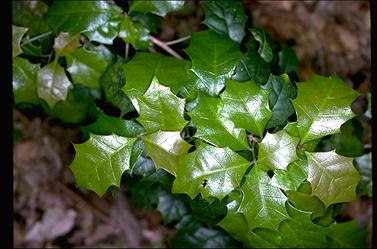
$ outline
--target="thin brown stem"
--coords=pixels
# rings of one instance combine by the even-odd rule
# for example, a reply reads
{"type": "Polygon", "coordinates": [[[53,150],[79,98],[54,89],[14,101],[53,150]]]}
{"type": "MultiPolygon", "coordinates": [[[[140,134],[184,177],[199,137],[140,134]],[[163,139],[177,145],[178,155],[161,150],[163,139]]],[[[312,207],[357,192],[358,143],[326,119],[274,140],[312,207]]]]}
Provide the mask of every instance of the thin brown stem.
{"type": "Polygon", "coordinates": [[[166,42],[164,43],[169,46],[185,41],[191,38],[191,36],[189,35],[172,41],[166,42]]]}
{"type": "Polygon", "coordinates": [[[157,38],[150,35],[149,37],[152,42],[153,43],[161,48],[173,56],[178,59],[183,60],[183,58],[176,52],[167,45],[166,44],[166,43],[158,39],[157,38]]]}

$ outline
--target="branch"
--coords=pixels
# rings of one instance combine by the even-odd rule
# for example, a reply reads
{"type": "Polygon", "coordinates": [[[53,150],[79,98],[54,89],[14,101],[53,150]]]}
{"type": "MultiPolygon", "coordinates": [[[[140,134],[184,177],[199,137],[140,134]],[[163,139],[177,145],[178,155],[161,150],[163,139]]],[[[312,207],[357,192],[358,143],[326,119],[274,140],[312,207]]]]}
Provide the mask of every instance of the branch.
{"type": "Polygon", "coordinates": [[[183,37],[172,41],[166,42],[164,43],[169,46],[171,45],[185,41],[191,38],[191,36],[190,35],[183,37]]]}
{"type": "Polygon", "coordinates": [[[161,48],[170,54],[178,59],[183,60],[183,58],[176,52],[172,49],[164,42],[150,35],[149,37],[152,42],[153,43],[161,48]]]}

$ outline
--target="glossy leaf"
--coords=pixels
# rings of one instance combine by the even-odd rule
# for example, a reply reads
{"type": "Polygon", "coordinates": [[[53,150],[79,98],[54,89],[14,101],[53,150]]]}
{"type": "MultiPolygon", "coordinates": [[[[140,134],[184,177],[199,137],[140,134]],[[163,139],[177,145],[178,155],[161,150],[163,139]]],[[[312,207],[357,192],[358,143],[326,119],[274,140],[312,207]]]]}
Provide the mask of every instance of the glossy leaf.
{"type": "Polygon", "coordinates": [[[40,101],[37,95],[36,87],[36,83],[37,73],[39,69],[39,64],[34,64],[30,63],[27,59],[17,57],[12,60],[13,70],[13,75],[12,82],[14,101],[15,104],[23,103],[38,104],[40,101]]]}
{"type": "Polygon", "coordinates": [[[267,228],[274,230],[278,229],[280,222],[288,218],[288,214],[285,208],[285,204],[287,197],[281,192],[279,188],[275,187],[270,184],[270,179],[266,172],[262,171],[257,167],[253,167],[246,177],[246,180],[241,189],[243,193],[243,198],[238,211],[244,214],[249,225],[249,229],[251,230],[258,227],[267,228]]]}
{"type": "Polygon", "coordinates": [[[284,191],[291,190],[297,190],[297,189],[304,180],[306,180],[307,176],[307,162],[302,160],[298,160],[288,165],[287,170],[283,170],[279,169],[275,170],[272,178],[270,184],[274,186],[278,187],[284,190],[284,191]]]}
{"type": "Polygon", "coordinates": [[[142,138],[144,142],[147,153],[147,156],[151,157],[157,169],[162,168],[170,173],[175,176],[177,173],[177,156],[187,154],[189,149],[191,145],[182,139],[179,131],[158,131],[147,135],[142,138]]]}
{"type": "Polygon", "coordinates": [[[211,96],[215,96],[219,94],[221,90],[225,87],[225,79],[232,76],[235,66],[240,62],[242,55],[239,48],[239,44],[224,37],[210,30],[203,31],[192,34],[190,46],[184,51],[188,54],[192,61],[191,71],[199,78],[196,87],[198,90],[206,93],[211,96]]]}
{"type": "Polygon", "coordinates": [[[211,29],[218,33],[218,34],[228,36],[232,40],[241,43],[242,40],[245,34],[245,26],[247,19],[247,17],[244,12],[242,1],[230,1],[223,0],[219,1],[205,1],[203,6],[205,14],[205,20],[202,22],[211,29]]]}
{"type": "Polygon", "coordinates": [[[120,187],[121,176],[126,170],[130,169],[130,158],[133,145],[137,138],[129,138],[121,137],[116,135],[102,136],[91,134],[90,139],[86,142],[82,144],[74,144],[76,155],[70,167],[75,177],[77,185],[91,190],[95,192],[100,196],[104,194],[110,186],[120,187]]]}
{"type": "MultiPolygon", "coordinates": [[[[107,17],[107,21],[103,23],[99,26],[93,30],[87,31],[83,33],[84,35],[88,37],[90,41],[94,41],[102,43],[111,45],[113,44],[113,40],[119,35],[120,29],[122,24],[121,24],[124,17],[123,15],[119,13],[119,9],[114,8],[110,10],[114,13],[107,17]]],[[[118,6],[112,5],[116,8],[118,6]]]]}
{"type": "Polygon", "coordinates": [[[284,73],[290,73],[296,70],[296,68],[299,63],[298,59],[294,51],[290,46],[286,44],[282,44],[282,48],[279,52],[278,54],[279,56],[279,60],[278,64],[281,72],[284,73]]]}
{"type": "Polygon", "coordinates": [[[228,232],[232,237],[242,242],[244,246],[245,247],[249,248],[253,247],[254,244],[255,246],[255,239],[251,236],[252,232],[249,230],[247,221],[244,215],[240,213],[230,212],[228,212],[225,218],[218,223],[218,225],[228,232]]]}
{"type": "Polygon", "coordinates": [[[63,67],[59,65],[56,59],[55,61],[48,64],[42,68],[38,71],[36,84],[38,96],[47,102],[47,103],[51,108],[55,106],[56,103],[62,100],[64,101],[67,97],[68,92],[72,84],[69,80],[66,75],[63,67]]]}
{"type": "Polygon", "coordinates": [[[129,11],[129,13],[139,12],[146,13],[153,13],[160,16],[164,16],[169,12],[178,10],[182,8],[183,8],[185,1],[167,0],[133,0],[131,4],[129,11]]]}
{"type": "Polygon", "coordinates": [[[230,192],[239,186],[242,178],[250,163],[227,147],[223,148],[214,147],[206,144],[202,144],[194,152],[184,155],[178,157],[177,175],[173,184],[172,193],[187,193],[193,200],[201,192],[202,197],[211,201],[210,197],[213,197],[221,200],[230,192]]]}
{"type": "Polygon", "coordinates": [[[137,98],[139,109],[140,107],[139,113],[140,115],[137,119],[144,127],[148,133],[150,133],[158,130],[173,131],[179,131],[189,122],[184,119],[183,115],[185,104],[185,100],[179,98],[172,93],[169,88],[161,85],[155,77],[150,86],[146,92],[143,96],[137,98]]]}
{"type": "Polygon", "coordinates": [[[250,30],[255,40],[259,42],[259,45],[258,52],[264,61],[268,63],[272,61],[273,57],[273,52],[270,44],[267,38],[267,34],[262,30],[260,28],[254,27],[250,29],[250,30]]]}
{"type": "Polygon", "coordinates": [[[284,130],[282,130],[272,134],[268,132],[259,145],[259,149],[258,160],[257,164],[266,166],[273,170],[277,169],[286,170],[288,165],[298,159],[296,152],[296,148],[299,142],[299,138],[291,136],[284,130]]]}
{"type": "Polygon", "coordinates": [[[372,193],[373,191],[372,187],[373,183],[372,178],[372,157],[371,152],[368,153],[363,155],[356,158],[357,165],[360,173],[361,175],[361,179],[357,188],[357,191],[358,195],[366,195],[370,197],[372,197],[372,193]]]}
{"type": "Polygon", "coordinates": [[[199,95],[199,103],[189,114],[197,129],[197,130],[194,136],[219,147],[223,147],[227,146],[235,151],[244,150],[248,150],[249,148],[246,138],[246,133],[244,129],[235,128],[235,124],[227,118],[222,115],[223,102],[220,98],[211,97],[204,94],[199,95]]]}
{"type": "MultiPolygon", "coordinates": [[[[50,7],[46,16],[46,20],[55,32],[60,32],[64,31],[69,33],[71,35],[75,35],[81,32],[92,31],[96,31],[98,35],[104,35],[100,32],[107,29],[109,30],[105,36],[112,35],[113,21],[117,16],[122,17],[122,9],[116,5],[112,5],[105,1],[54,1],[51,7],[50,7]]],[[[88,36],[93,38],[93,34],[88,36]]]]}
{"type": "Polygon", "coordinates": [[[58,56],[66,56],[72,52],[77,48],[80,46],[80,40],[79,42],[80,36],[79,34],[72,36],[65,32],[61,32],[55,39],[54,45],[54,49],[55,51],[58,56]]]}
{"type": "Polygon", "coordinates": [[[120,118],[109,116],[102,112],[101,112],[98,117],[96,121],[88,125],[82,127],[82,132],[88,135],[90,133],[100,135],[108,135],[115,134],[124,137],[135,137],[145,132],[143,127],[133,120],[125,120],[120,118]]]}
{"type": "Polygon", "coordinates": [[[220,95],[224,103],[222,110],[222,114],[231,120],[237,128],[243,128],[255,135],[259,136],[263,136],[264,128],[271,116],[271,112],[268,106],[268,91],[262,90],[255,81],[249,81],[241,83],[236,81],[226,80],[226,90],[220,95]]]}
{"type": "Polygon", "coordinates": [[[328,152],[322,152],[314,153],[306,152],[308,160],[308,180],[311,184],[312,188],[312,194],[318,197],[327,207],[334,203],[353,201],[356,197],[356,187],[360,179],[360,175],[352,164],[353,158],[349,158],[338,155],[333,151],[328,152]]]}
{"type": "Polygon", "coordinates": [[[366,117],[371,118],[372,118],[372,109],[371,105],[372,107],[371,98],[371,92],[368,92],[366,95],[367,100],[368,104],[368,106],[366,112],[364,114],[366,117]]]}
{"type": "Polygon", "coordinates": [[[136,109],[138,109],[138,104],[136,98],[142,96],[148,88],[154,76],[156,76],[161,84],[170,87],[172,92],[176,94],[182,86],[188,84],[191,79],[185,68],[186,64],[190,62],[177,59],[157,53],[149,53],[137,52],[135,56],[129,62],[124,65],[124,70],[126,77],[126,83],[123,90],[131,100],[136,109]]]}
{"type": "Polygon", "coordinates": [[[292,101],[297,115],[297,126],[299,130],[302,144],[330,134],[339,133],[342,124],[355,116],[351,109],[351,104],[359,94],[348,86],[337,75],[332,75],[328,78],[316,75],[309,80],[297,84],[297,98],[292,101]]]}
{"type": "Polygon", "coordinates": [[[14,58],[15,57],[23,52],[20,46],[21,39],[28,30],[28,28],[24,27],[20,27],[12,25],[12,58],[14,58]]]}
{"type": "Polygon", "coordinates": [[[119,37],[121,37],[126,43],[130,43],[137,49],[144,49],[144,50],[150,47],[151,43],[149,40],[149,30],[146,29],[142,24],[135,22],[132,21],[130,17],[124,17],[120,27],[119,37]]]}
{"type": "Polygon", "coordinates": [[[184,215],[189,212],[189,210],[186,203],[180,200],[175,198],[170,194],[165,191],[161,191],[158,195],[158,204],[157,209],[162,215],[164,224],[168,224],[174,221],[177,221],[181,220],[184,215]]]}
{"type": "Polygon", "coordinates": [[[272,116],[267,125],[267,129],[281,125],[285,124],[290,116],[294,113],[294,109],[291,100],[296,97],[296,90],[289,78],[287,74],[283,74],[279,76],[276,76],[271,74],[266,84],[262,88],[270,91],[269,98],[269,106],[272,111],[272,116]]]}
{"type": "Polygon", "coordinates": [[[355,220],[347,221],[348,222],[332,224],[329,228],[327,235],[330,242],[329,248],[366,248],[365,241],[367,234],[367,230],[364,228],[360,228],[357,224],[355,220]]]}
{"type": "Polygon", "coordinates": [[[67,70],[70,74],[74,83],[76,84],[79,83],[92,88],[100,88],[99,78],[106,70],[108,64],[103,53],[99,51],[92,51],[82,47],[77,49],[66,57],[67,61],[67,70]]]}
{"type": "Polygon", "coordinates": [[[198,220],[210,227],[214,227],[225,215],[227,213],[227,209],[223,202],[223,201],[216,200],[210,203],[204,199],[198,196],[198,198],[193,199],[195,200],[190,201],[190,212],[194,218],[195,217],[198,220]]]}

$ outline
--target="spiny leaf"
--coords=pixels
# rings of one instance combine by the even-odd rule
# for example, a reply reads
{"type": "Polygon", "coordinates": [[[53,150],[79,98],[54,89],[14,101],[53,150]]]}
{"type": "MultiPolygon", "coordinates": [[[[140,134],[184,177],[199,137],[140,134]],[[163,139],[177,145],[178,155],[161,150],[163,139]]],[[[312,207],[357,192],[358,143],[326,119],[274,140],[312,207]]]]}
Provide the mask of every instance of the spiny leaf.
{"type": "Polygon", "coordinates": [[[342,124],[355,116],[350,107],[352,103],[358,95],[358,93],[348,86],[337,75],[332,75],[328,78],[316,75],[309,80],[297,84],[297,98],[292,101],[297,114],[297,124],[300,134],[302,144],[330,134],[338,133],[342,124]]]}
{"type": "Polygon", "coordinates": [[[250,163],[227,147],[223,148],[214,147],[203,143],[194,152],[184,155],[178,157],[177,175],[173,184],[172,193],[187,193],[193,200],[201,192],[202,197],[211,202],[213,197],[221,200],[230,192],[239,186],[242,178],[250,163]]]}
{"type": "Polygon", "coordinates": [[[108,64],[103,53],[99,51],[90,51],[83,47],[78,49],[67,55],[67,70],[70,74],[74,83],[79,83],[92,88],[100,88],[99,78],[106,70],[108,64]]]}
{"type": "Polygon", "coordinates": [[[353,201],[356,197],[356,187],[360,179],[360,175],[352,164],[353,158],[349,158],[338,155],[333,151],[328,152],[322,152],[314,153],[306,152],[308,160],[308,180],[312,186],[312,194],[318,197],[327,207],[334,203],[353,201]]]}
{"type": "Polygon", "coordinates": [[[59,65],[56,59],[55,61],[48,64],[39,70],[37,75],[37,79],[36,83],[38,96],[46,101],[51,108],[55,106],[56,103],[67,98],[67,94],[69,89],[72,85],[72,84],[69,80],[66,75],[63,67],[59,65]]]}
{"type": "Polygon", "coordinates": [[[113,24],[111,21],[118,16],[122,17],[122,9],[116,5],[112,5],[105,1],[54,1],[52,5],[49,9],[46,18],[47,21],[54,31],[58,32],[65,31],[73,35],[87,31],[95,31],[105,25],[110,31],[113,24]]]}
{"type": "Polygon", "coordinates": [[[119,187],[121,179],[121,175],[130,168],[130,158],[133,145],[137,138],[128,138],[115,135],[101,136],[91,134],[90,139],[86,142],[82,144],[73,144],[76,151],[75,158],[70,166],[70,168],[75,176],[77,185],[91,190],[95,192],[100,196],[104,194],[110,186],[115,186],[119,187]]]}
{"type": "Polygon", "coordinates": [[[177,59],[157,53],[149,53],[137,52],[135,56],[131,60],[123,66],[126,77],[126,83],[123,90],[130,99],[137,110],[138,110],[138,104],[136,98],[142,96],[148,88],[154,76],[156,76],[161,84],[170,87],[172,92],[176,94],[183,85],[190,83],[191,78],[186,69],[185,68],[186,64],[191,62],[177,59]]]}
{"type": "Polygon", "coordinates": [[[24,27],[20,27],[12,25],[12,56],[13,58],[22,53],[23,52],[20,46],[20,43],[23,36],[28,30],[28,28],[24,27]]]}
{"type": "Polygon", "coordinates": [[[260,28],[254,27],[248,30],[252,31],[251,32],[255,40],[259,42],[260,46],[259,44],[258,52],[263,59],[264,61],[268,63],[272,61],[273,57],[273,52],[270,44],[267,38],[267,34],[262,30],[260,28]]]}
{"type": "Polygon", "coordinates": [[[130,17],[124,17],[120,27],[119,37],[121,37],[126,43],[130,43],[137,49],[147,49],[151,44],[149,40],[149,32],[142,24],[135,22],[132,21],[130,17]]]}
{"type": "Polygon", "coordinates": [[[265,91],[260,88],[255,81],[249,81],[241,83],[230,80],[226,80],[226,90],[221,94],[224,104],[221,112],[234,123],[236,128],[243,128],[258,136],[262,136],[264,131],[265,126],[271,116],[271,112],[268,106],[268,91],[265,91]]]}
{"type": "Polygon", "coordinates": [[[238,211],[244,214],[249,225],[249,229],[251,230],[258,227],[267,228],[274,230],[278,229],[280,222],[288,218],[288,214],[285,208],[285,204],[287,197],[281,192],[279,188],[275,187],[270,184],[270,179],[266,172],[262,171],[257,167],[253,167],[246,177],[246,180],[241,189],[243,193],[243,198],[238,211]]]}
{"type": "Polygon", "coordinates": [[[169,12],[178,10],[182,8],[183,8],[185,2],[180,0],[181,1],[171,0],[133,0],[130,7],[129,13],[139,12],[146,13],[153,13],[160,16],[164,16],[169,12]]]}
{"type": "MultiPolygon", "coordinates": [[[[107,17],[107,21],[103,23],[99,26],[93,30],[87,31],[83,33],[84,35],[88,37],[90,41],[94,41],[106,44],[112,45],[114,39],[119,35],[122,19],[123,21],[124,16],[119,13],[119,9],[112,9],[110,10],[114,13],[107,17]]],[[[114,5],[113,5],[115,7],[119,7],[114,5]]]]}
{"type": "Polygon", "coordinates": [[[189,210],[186,203],[180,200],[175,198],[170,194],[165,191],[160,191],[158,195],[158,204],[157,209],[162,215],[164,224],[168,224],[174,221],[178,221],[182,219],[185,214],[189,212],[189,210]]]}
{"type": "Polygon", "coordinates": [[[342,223],[336,223],[331,225],[327,233],[328,238],[330,242],[329,248],[365,248],[365,241],[367,234],[367,230],[364,228],[360,228],[357,224],[355,220],[342,223]]]}
{"type": "Polygon", "coordinates": [[[287,170],[276,169],[270,183],[274,186],[278,187],[284,190],[284,191],[291,190],[297,190],[297,189],[304,180],[306,180],[307,176],[307,162],[303,160],[298,160],[288,165],[287,170]]]}
{"type": "Polygon", "coordinates": [[[15,104],[24,103],[37,104],[41,103],[37,95],[36,87],[35,83],[37,75],[39,68],[39,64],[34,64],[30,63],[27,59],[17,57],[12,60],[13,70],[12,84],[13,88],[14,100],[15,104]]]}
{"type": "Polygon", "coordinates": [[[240,62],[242,55],[239,48],[239,44],[224,37],[210,30],[200,31],[192,35],[190,46],[185,51],[190,57],[192,61],[191,71],[194,72],[199,79],[196,86],[197,89],[206,93],[211,96],[215,96],[218,95],[225,85],[225,78],[229,78],[232,76],[235,66],[240,62]]]}
{"type": "Polygon", "coordinates": [[[55,51],[58,56],[66,56],[72,52],[77,48],[80,46],[80,40],[79,42],[80,36],[79,34],[72,36],[71,36],[66,32],[61,32],[55,39],[54,46],[53,46],[55,51]]]}
{"type": "Polygon", "coordinates": [[[219,147],[223,147],[228,146],[235,151],[244,150],[248,150],[249,148],[246,138],[246,133],[244,129],[235,128],[234,123],[230,120],[222,115],[222,108],[223,104],[220,98],[211,97],[204,94],[199,94],[199,103],[189,114],[197,129],[195,136],[219,147]]]}
{"type": "Polygon", "coordinates": [[[144,127],[148,133],[153,132],[158,130],[173,131],[179,131],[189,122],[184,119],[183,115],[185,103],[185,100],[179,98],[172,93],[169,88],[162,85],[158,82],[157,78],[154,78],[150,86],[145,94],[141,97],[137,97],[139,108],[140,108],[139,113],[140,115],[137,119],[144,127]]]}
{"type": "Polygon", "coordinates": [[[357,191],[358,195],[367,195],[372,198],[372,183],[373,185],[372,176],[372,161],[371,152],[368,153],[356,158],[357,165],[360,173],[361,175],[361,179],[357,188],[357,191]]]}
{"type": "Polygon", "coordinates": [[[268,132],[259,145],[259,151],[258,160],[257,164],[263,167],[263,164],[273,170],[276,169],[281,169],[285,170],[289,164],[293,162],[298,159],[296,152],[296,148],[299,142],[299,138],[291,136],[284,130],[282,130],[272,134],[268,132]]]}
{"type": "Polygon", "coordinates": [[[243,9],[242,1],[230,1],[222,0],[220,1],[205,1],[204,3],[205,19],[203,23],[216,32],[221,35],[225,35],[234,41],[241,43],[242,40],[245,34],[244,30],[247,19],[243,9]]]}
{"type": "Polygon", "coordinates": [[[147,156],[151,157],[157,169],[162,168],[170,173],[175,176],[177,171],[177,156],[182,155],[187,153],[191,145],[182,139],[179,131],[158,131],[151,134],[147,135],[142,138],[144,142],[147,153],[147,156]]]}
{"type": "Polygon", "coordinates": [[[269,106],[272,111],[272,116],[267,125],[267,129],[281,125],[285,124],[290,116],[294,113],[294,109],[290,99],[296,98],[296,90],[289,78],[287,74],[283,74],[279,76],[276,76],[271,74],[266,84],[262,88],[270,91],[269,98],[269,106]]]}

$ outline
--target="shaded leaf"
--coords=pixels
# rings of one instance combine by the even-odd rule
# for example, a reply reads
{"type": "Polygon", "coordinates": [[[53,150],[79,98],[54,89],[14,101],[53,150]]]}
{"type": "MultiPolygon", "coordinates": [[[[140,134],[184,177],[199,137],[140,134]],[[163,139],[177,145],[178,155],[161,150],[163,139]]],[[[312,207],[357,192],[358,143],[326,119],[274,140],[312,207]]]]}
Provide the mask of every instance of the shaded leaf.
{"type": "Polygon", "coordinates": [[[242,178],[250,163],[227,147],[223,148],[214,147],[206,144],[202,144],[194,152],[177,157],[178,165],[176,178],[173,184],[172,193],[187,193],[193,200],[201,192],[202,197],[212,202],[211,197],[222,199],[230,192],[239,186],[242,178]]]}
{"type": "Polygon", "coordinates": [[[247,18],[244,12],[242,1],[229,1],[224,0],[220,1],[205,1],[204,4],[205,19],[203,23],[216,32],[221,35],[225,35],[234,41],[241,43],[242,39],[245,35],[245,31],[244,31],[247,18]]]}
{"type": "Polygon", "coordinates": [[[24,103],[37,104],[41,103],[37,95],[36,84],[37,73],[40,67],[39,64],[34,64],[30,63],[27,59],[17,57],[12,60],[13,72],[12,82],[14,101],[15,104],[24,103]]]}
{"type": "Polygon", "coordinates": [[[131,138],[121,137],[116,135],[102,136],[91,134],[89,140],[82,144],[73,144],[77,154],[70,166],[69,166],[75,176],[76,183],[79,187],[83,187],[91,190],[95,192],[100,196],[104,194],[110,186],[120,187],[121,176],[126,170],[130,169],[130,158],[133,145],[137,138],[131,138]]]}
{"type": "Polygon", "coordinates": [[[172,93],[169,88],[161,85],[155,77],[150,86],[146,92],[142,97],[138,97],[137,99],[140,110],[139,111],[140,116],[137,119],[144,127],[148,133],[153,132],[158,130],[173,131],[179,131],[189,122],[184,119],[183,115],[185,103],[185,100],[179,98],[172,93]]]}
{"type": "Polygon", "coordinates": [[[296,152],[296,148],[299,142],[299,138],[290,136],[285,130],[282,130],[272,134],[268,132],[259,145],[259,149],[258,160],[257,165],[263,166],[264,165],[268,167],[273,170],[278,169],[285,170],[289,164],[293,162],[298,159],[296,152]]]}
{"type": "Polygon", "coordinates": [[[253,36],[256,41],[260,43],[259,44],[258,52],[263,60],[268,63],[272,61],[274,54],[273,56],[273,51],[269,42],[267,38],[267,34],[262,30],[261,29],[256,27],[251,27],[253,28],[249,29],[253,36]]]}
{"type": "Polygon", "coordinates": [[[306,180],[307,176],[307,162],[302,160],[298,160],[288,165],[288,166],[286,170],[276,169],[270,183],[272,185],[280,188],[284,190],[284,191],[291,190],[297,190],[297,189],[304,180],[306,180]]]}
{"type": "Polygon", "coordinates": [[[158,195],[158,203],[157,210],[162,214],[163,222],[164,224],[168,224],[174,221],[178,221],[182,219],[182,218],[189,210],[186,203],[180,200],[175,198],[170,194],[165,191],[161,191],[158,195]]]}
{"type": "Polygon", "coordinates": [[[124,17],[120,26],[120,30],[119,35],[126,43],[130,43],[137,49],[141,49],[145,50],[149,47],[151,46],[151,42],[149,40],[149,30],[146,29],[142,24],[135,22],[132,21],[130,17],[124,17]]]}
{"type": "Polygon", "coordinates": [[[167,0],[161,1],[163,0],[133,0],[131,4],[129,11],[129,13],[137,12],[148,13],[153,13],[160,16],[164,16],[169,12],[178,10],[182,8],[183,8],[185,1],[167,0]]]}
{"type": "Polygon", "coordinates": [[[361,179],[358,185],[357,190],[358,195],[367,195],[372,198],[372,181],[372,161],[371,152],[368,153],[363,155],[356,158],[357,165],[360,173],[361,175],[361,179]]]}
{"type": "Polygon", "coordinates": [[[80,40],[79,42],[80,36],[79,34],[72,36],[65,32],[61,32],[55,39],[54,45],[54,49],[57,55],[60,56],[66,56],[72,52],[77,48],[80,46],[80,40]]]}
{"type": "Polygon", "coordinates": [[[23,53],[22,48],[21,50],[20,44],[21,40],[24,35],[28,30],[28,28],[24,27],[20,27],[12,25],[12,58],[13,58],[22,53],[23,53]]]}
{"type": "Polygon", "coordinates": [[[230,80],[226,80],[226,90],[220,95],[224,103],[222,110],[222,114],[231,120],[237,128],[243,128],[255,135],[262,136],[266,125],[271,116],[271,112],[268,106],[268,91],[265,91],[260,88],[255,81],[249,81],[241,83],[230,80]]]}
{"type": "Polygon", "coordinates": [[[56,59],[55,61],[48,64],[42,68],[38,71],[36,84],[38,96],[47,102],[47,103],[51,108],[55,106],[56,103],[62,100],[64,101],[67,97],[68,92],[72,84],[69,80],[66,75],[63,67],[59,65],[56,59]]]}
{"type": "Polygon", "coordinates": [[[356,187],[360,179],[360,175],[352,164],[353,158],[349,158],[338,155],[333,151],[328,152],[320,152],[316,153],[306,152],[308,160],[308,180],[311,184],[312,188],[312,194],[318,197],[327,207],[334,203],[353,201],[356,197],[356,187]]]}
{"type": "Polygon", "coordinates": [[[192,61],[191,71],[199,78],[196,87],[198,90],[206,93],[211,96],[215,96],[219,94],[221,90],[225,87],[225,79],[232,76],[235,66],[240,62],[242,55],[239,48],[239,44],[224,37],[210,30],[203,31],[192,34],[190,46],[184,51],[188,54],[192,61]]]}
{"type": "Polygon", "coordinates": [[[266,84],[262,88],[270,91],[269,98],[269,106],[272,111],[272,116],[267,125],[267,129],[277,126],[285,124],[290,116],[294,113],[294,109],[291,100],[296,97],[296,88],[294,87],[287,74],[283,74],[279,76],[276,76],[271,74],[266,84]]]}
{"type": "Polygon", "coordinates": [[[284,73],[290,73],[296,70],[296,68],[299,63],[298,59],[294,51],[290,46],[286,44],[282,44],[282,48],[279,52],[278,54],[279,56],[279,60],[278,64],[281,72],[284,73]]]}
{"type": "Polygon", "coordinates": [[[147,135],[142,138],[144,142],[147,154],[152,159],[155,164],[156,168],[162,168],[170,173],[175,176],[177,171],[177,156],[182,155],[187,153],[191,145],[182,139],[179,132],[173,131],[158,131],[147,135]]]}
{"type": "Polygon", "coordinates": [[[333,224],[329,227],[328,233],[327,231],[327,236],[330,242],[330,248],[365,248],[365,242],[367,234],[367,230],[364,228],[359,228],[355,220],[346,222],[333,224]]]}
{"type": "Polygon", "coordinates": [[[209,143],[213,144],[219,147],[223,147],[228,146],[235,151],[244,150],[248,150],[249,148],[246,138],[246,133],[244,129],[235,128],[234,123],[227,118],[222,115],[222,110],[223,104],[220,98],[211,97],[204,94],[199,95],[199,103],[189,114],[197,129],[195,137],[202,139],[209,143]]]}
{"type": "Polygon", "coordinates": [[[355,116],[351,109],[351,104],[359,94],[351,88],[336,75],[332,75],[328,78],[316,75],[306,82],[301,82],[297,84],[297,98],[292,101],[297,115],[297,126],[299,130],[302,144],[330,134],[339,133],[342,124],[355,116]]]}
{"type": "Polygon", "coordinates": [[[368,105],[366,112],[364,114],[366,117],[371,118],[372,118],[372,111],[371,113],[372,109],[371,96],[371,92],[369,92],[366,94],[368,105]]]}
{"type": "Polygon", "coordinates": [[[196,198],[190,202],[190,206],[191,210],[190,212],[196,219],[210,227],[214,227],[225,215],[227,213],[227,209],[223,202],[218,200],[216,200],[211,203],[210,203],[204,199],[198,196],[198,198],[196,198]]]}

